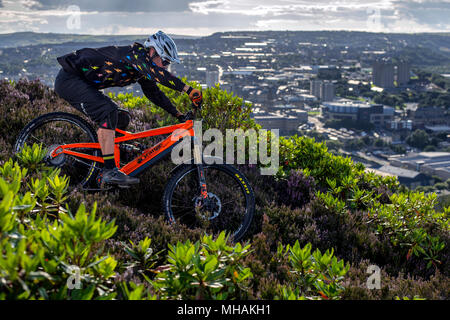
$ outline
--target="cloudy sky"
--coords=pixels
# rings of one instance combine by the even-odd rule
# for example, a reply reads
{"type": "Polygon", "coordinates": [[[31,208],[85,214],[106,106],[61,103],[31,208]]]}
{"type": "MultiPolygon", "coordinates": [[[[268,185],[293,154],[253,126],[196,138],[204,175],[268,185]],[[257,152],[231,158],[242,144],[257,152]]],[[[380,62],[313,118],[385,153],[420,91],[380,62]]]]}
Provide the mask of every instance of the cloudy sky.
{"type": "Polygon", "coordinates": [[[349,30],[381,32],[450,32],[450,0],[366,0],[362,1],[348,0],[168,0],[0,0],[0,33],[23,31],[92,34],[150,34],[160,29],[173,34],[201,36],[220,31],[253,30],[349,30]]]}

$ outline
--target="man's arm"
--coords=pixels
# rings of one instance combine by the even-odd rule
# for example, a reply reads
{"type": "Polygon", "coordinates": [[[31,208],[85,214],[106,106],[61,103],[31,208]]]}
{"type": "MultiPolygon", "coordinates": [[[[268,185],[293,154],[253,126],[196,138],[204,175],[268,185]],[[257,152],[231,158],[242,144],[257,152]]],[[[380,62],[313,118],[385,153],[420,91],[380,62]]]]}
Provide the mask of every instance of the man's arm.
{"type": "Polygon", "coordinates": [[[158,87],[154,81],[151,81],[145,78],[141,78],[138,82],[140,84],[144,94],[149,100],[158,106],[162,108],[173,116],[176,117],[180,116],[182,113],[177,110],[176,108],[162,91],[158,87]]]}
{"type": "Polygon", "coordinates": [[[150,60],[143,47],[135,43],[130,50],[130,54],[125,56],[125,61],[132,66],[138,72],[149,80],[155,81],[167,87],[175,90],[181,92],[186,92],[189,87],[188,85],[186,89],[186,84],[180,79],[169,72],[163,68],[158,66],[150,60]]]}
{"type": "Polygon", "coordinates": [[[159,67],[151,61],[148,55],[143,47],[136,42],[129,51],[130,55],[126,55],[125,60],[144,77],[152,82],[157,82],[169,88],[182,92],[186,92],[193,103],[197,106],[201,105],[202,95],[200,91],[187,85],[178,78],[163,68],[159,67]]]}

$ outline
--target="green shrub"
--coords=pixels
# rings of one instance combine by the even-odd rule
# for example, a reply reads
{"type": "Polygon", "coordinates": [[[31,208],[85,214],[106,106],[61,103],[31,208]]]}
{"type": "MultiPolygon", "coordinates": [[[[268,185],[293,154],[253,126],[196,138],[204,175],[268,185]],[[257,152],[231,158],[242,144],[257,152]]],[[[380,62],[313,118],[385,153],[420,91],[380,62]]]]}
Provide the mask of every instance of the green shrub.
{"type": "Polygon", "coordinates": [[[39,171],[47,169],[45,165],[44,159],[47,153],[47,149],[40,144],[39,145],[34,143],[32,146],[25,144],[20,152],[16,154],[16,156],[20,164],[25,167],[34,172],[39,172],[39,171]]]}
{"type": "MultiPolygon", "coordinates": [[[[279,243],[293,246],[297,240],[302,248],[309,243],[322,252],[334,250],[334,256],[350,263],[351,267],[341,285],[346,288],[337,295],[344,299],[389,299],[418,296],[428,299],[449,299],[448,273],[450,266],[448,220],[449,207],[442,201],[439,212],[430,210],[435,202],[420,196],[399,197],[411,193],[394,178],[387,178],[365,171],[364,166],[353,163],[350,159],[330,154],[325,145],[308,138],[295,136],[280,138],[280,170],[278,176],[261,176],[257,166],[238,166],[249,179],[256,196],[255,217],[247,237],[251,242],[252,251],[240,260],[239,265],[253,274],[236,287],[227,281],[218,293],[204,289],[209,294],[230,298],[283,299],[323,298],[314,285],[307,295],[302,292],[292,266],[289,254],[278,254],[279,243]],[[369,264],[379,265],[382,271],[382,289],[369,291],[364,284],[367,279],[366,269],[369,264]],[[229,287],[236,290],[228,293],[229,287]]],[[[25,256],[17,255],[30,273],[11,282],[13,293],[0,284],[0,296],[4,298],[58,298],[175,299],[151,285],[165,270],[161,267],[168,264],[165,255],[155,254],[167,249],[169,244],[199,244],[197,255],[204,256],[203,228],[192,230],[181,224],[173,226],[165,222],[159,203],[166,178],[173,165],[169,162],[159,164],[141,176],[141,184],[119,193],[88,193],[75,190],[66,191],[67,180],[55,169],[42,167],[36,146],[31,146],[25,162],[9,160],[16,137],[25,124],[37,116],[51,111],[63,111],[81,114],[38,81],[21,80],[15,83],[0,81],[0,179],[0,235],[0,250],[2,259],[10,259],[19,242],[25,239],[25,256]],[[72,220],[70,212],[78,212],[81,207],[94,208],[97,203],[94,221],[113,221],[118,230],[110,238],[91,244],[87,258],[93,263],[110,256],[116,263],[114,276],[103,276],[85,265],[82,271],[86,278],[81,290],[60,290],[73,271],[71,262],[80,248],[70,248],[72,257],[67,255],[58,263],[44,246],[44,263],[36,260],[40,235],[31,230],[49,230],[56,222],[58,233],[63,228],[60,216],[72,220]],[[56,265],[54,273],[48,273],[56,282],[51,282],[41,273],[45,262],[56,265]],[[38,276],[46,291],[35,293],[34,277],[38,276]],[[30,268],[38,261],[37,269],[30,268]],[[126,242],[129,252],[123,250],[126,242]],[[29,288],[23,289],[21,281],[29,288]]],[[[204,128],[260,128],[249,117],[250,106],[241,99],[215,88],[204,90],[204,128]]],[[[175,123],[176,119],[143,98],[118,94],[117,101],[129,108],[133,117],[129,130],[137,131],[175,123]]],[[[183,112],[191,107],[187,95],[161,88],[183,112]]],[[[192,286],[185,294],[195,298],[199,287],[192,286]]],[[[85,212],[88,222],[93,213],[85,212]]],[[[175,274],[176,268],[164,272],[175,274]]],[[[2,277],[9,277],[5,270],[2,277]]]]}
{"type": "Polygon", "coordinates": [[[438,264],[442,263],[439,258],[440,252],[444,250],[446,244],[437,236],[433,236],[433,230],[438,229],[448,234],[450,230],[448,216],[447,212],[439,213],[434,210],[436,194],[423,195],[425,193],[413,192],[406,194],[404,193],[394,194],[390,197],[392,204],[376,205],[368,211],[373,218],[372,223],[378,234],[387,234],[394,245],[407,249],[406,259],[410,258],[412,254],[423,257],[427,262],[428,269],[433,265],[437,268],[438,264]]]}
{"type": "Polygon", "coordinates": [[[280,244],[278,248],[278,255],[288,254],[290,263],[293,270],[291,271],[295,276],[295,285],[288,285],[285,287],[281,287],[281,294],[279,298],[290,300],[307,299],[340,299],[344,289],[342,284],[345,276],[351,266],[347,263],[345,266],[343,260],[339,260],[334,256],[333,249],[327,251],[323,254],[317,249],[313,252],[311,251],[312,247],[309,242],[305,247],[301,248],[297,240],[294,245],[285,247],[280,244]]]}
{"type": "MultiPolygon", "coordinates": [[[[0,208],[0,299],[110,299],[115,296],[111,279],[115,274],[114,270],[117,263],[113,258],[105,254],[99,245],[114,234],[116,227],[114,221],[107,223],[95,217],[96,206],[88,213],[82,204],[74,215],[58,210],[58,215],[54,218],[48,215],[37,202],[43,199],[42,195],[28,191],[24,194],[19,191],[22,179],[26,173],[18,164],[10,161],[0,168],[1,199],[0,208]],[[70,291],[68,286],[75,271],[78,278],[78,283],[82,285],[70,291]],[[93,251],[96,246],[97,252],[93,251]]],[[[43,200],[59,208],[64,198],[65,188],[59,188],[55,181],[65,181],[54,174],[52,179],[45,182],[54,183],[54,187],[49,187],[57,196],[53,199],[48,197],[43,200]]]]}
{"type": "Polygon", "coordinates": [[[179,242],[175,245],[169,245],[169,252],[167,258],[168,265],[158,267],[156,279],[150,282],[162,298],[175,299],[216,299],[220,300],[227,299],[245,298],[248,280],[252,275],[251,270],[241,265],[241,261],[249,252],[250,245],[242,246],[239,242],[233,246],[227,245],[228,237],[222,231],[215,241],[211,236],[204,236],[201,242],[192,243],[188,240],[184,243],[179,242]]]}

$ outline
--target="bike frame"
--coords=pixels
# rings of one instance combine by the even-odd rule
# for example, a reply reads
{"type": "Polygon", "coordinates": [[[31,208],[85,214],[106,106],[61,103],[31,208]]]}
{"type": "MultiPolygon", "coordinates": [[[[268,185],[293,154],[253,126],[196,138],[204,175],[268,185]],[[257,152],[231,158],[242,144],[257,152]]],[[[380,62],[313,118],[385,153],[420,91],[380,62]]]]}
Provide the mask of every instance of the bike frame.
{"type": "MultiPolygon", "coordinates": [[[[186,122],[174,125],[167,126],[134,133],[121,130],[116,128],[116,132],[123,135],[115,138],[115,142],[114,153],[116,166],[124,173],[130,176],[136,176],[152,165],[158,162],[166,156],[173,148],[177,144],[186,136],[191,136],[194,143],[194,159],[198,167],[199,185],[202,195],[205,199],[207,196],[205,177],[202,162],[201,151],[197,141],[193,127],[193,120],[187,120],[186,122]],[[156,144],[144,150],[141,154],[131,161],[120,167],[120,143],[155,136],[162,135],[172,133],[170,136],[156,144]]],[[[100,149],[100,144],[98,143],[75,143],[62,145],[57,148],[51,153],[50,157],[57,157],[58,155],[65,154],[88,160],[104,163],[103,158],[79,152],[74,150],[79,148],[88,149],[100,149]]]]}

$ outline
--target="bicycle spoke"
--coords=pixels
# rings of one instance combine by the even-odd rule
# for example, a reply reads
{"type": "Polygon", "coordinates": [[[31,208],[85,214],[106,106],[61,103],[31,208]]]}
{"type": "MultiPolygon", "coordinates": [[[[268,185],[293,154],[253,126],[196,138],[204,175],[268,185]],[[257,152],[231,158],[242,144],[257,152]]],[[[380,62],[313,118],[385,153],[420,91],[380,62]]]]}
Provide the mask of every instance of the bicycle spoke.
{"type": "Polygon", "coordinates": [[[33,135],[31,135],[31,139],[32,138],[38,142],[39,142],[39,144],[43,143],[43,141],[37,138],[33,135]]]}
{"type": "Polygon", "coordinates": [[[239,182],[234,178],[230,178],[230,175],[213,167],[206,167],[205,165],[204,170],[208,195],[208,200],[206,204],[201,206],[197,210],[191,200],[200,197],[198,182],[197,171],[194,169],[187,173],[179,182],[172,194],[171,199],[171,210],[174,219],[191,227],[200,227],[205,225],[200,220],[209,220],[208,227],[213,232],[226,229],[230,231],[237,230],[242,222],[246,211],[246,198],[239,182]]]}
{"type": "MultiPolygon", "coordinates": [[[[77,120],[75,116],[69,114],[65,115],[58,114],[52,118],[52,114],[49,114],[48,118],[44,118],[40,121],[35,122],[22,138],[20,148],[25,144],[31,145],[36,142],[51,151],[54,151],[59,146],[72,143],[91,142],[96,142],[95,137],[95,132],[84,126],[82,122],[77,120]]],[[[93,171],[97,165],[95,161],[65,154],[62,154],[47,160],[48,165],[57,167],[61,169],[61,173],[70,177],[70,185],[73,187],[79,183],[84,184],[92,177],[93,171]]],[[[99,150],[87,148],[81,148],[76,150],[91,155],[98,155],[99,150]]]]}

